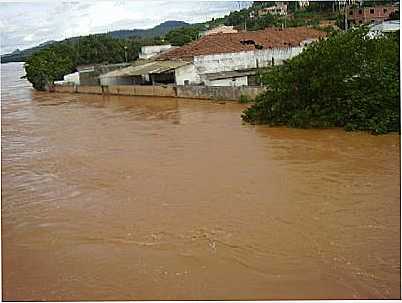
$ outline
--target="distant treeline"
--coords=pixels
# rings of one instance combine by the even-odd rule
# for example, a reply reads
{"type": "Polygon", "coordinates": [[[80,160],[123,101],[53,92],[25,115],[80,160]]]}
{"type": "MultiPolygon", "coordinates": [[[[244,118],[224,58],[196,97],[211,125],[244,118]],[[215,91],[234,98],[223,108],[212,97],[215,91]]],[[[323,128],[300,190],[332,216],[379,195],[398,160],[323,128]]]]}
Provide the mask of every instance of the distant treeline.
{"type": "MultiPolygon", "coordinates": [[[[94,35],[96,36],[103,35],[107,35],[112,38],[121,39],[126,39],[130,38],[138,40],[144,39],[146,43],[148,39],[159,39],[159,37],[162,37],[172,30],[178,28],[183,29],[191,25],[187,23],[182,21],[166,21],[150,29],[145,29],[123,30],[112,31],[105,34],[94,35]]],[[[14,62],[25,62],[30,56],[39,51],[45,49],[49,47],[53,44],[58,43],[74,42],[80,40],[85,40],[86,36],[82,36],[80,37],[74,37],[66,39],[62,41],[49,41],[41,44],[35,47],[27,49],[21,51],[17,50],[10,54],[4,55],[1,56],[1,63],[14,62]]]]}

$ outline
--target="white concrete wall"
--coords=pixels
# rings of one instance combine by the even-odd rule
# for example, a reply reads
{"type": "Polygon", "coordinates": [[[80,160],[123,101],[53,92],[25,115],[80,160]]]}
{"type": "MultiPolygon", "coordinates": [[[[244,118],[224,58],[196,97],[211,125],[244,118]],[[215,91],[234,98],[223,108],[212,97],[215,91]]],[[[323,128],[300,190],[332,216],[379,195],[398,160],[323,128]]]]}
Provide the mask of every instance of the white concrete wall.
{"type": "MultiPolygon", "coordinates": [[[[257,68],[257,60],[259,68],[272,66],[272,59],[274,59],[274,64],[277,65],[283,64],[283,61],[291,58],[301,53],[304,46],[316,40],[309,39],[302,42],[301,46],[285,48],[278,48],[248,51],[232,53],[225,53],[199,56],[195,56],[192,64],[189,64],[176,69],[175,74],[176,80],[176,84],[183,85],[185,80],[189,80],[190,84],[201,84],[203,81],[205,85],[218,86],[216,83],[220,83],[219,86],[233,86],[232,78],[212,81],[206,81],[205,74],[257,68]]],[[[241,77],[233,82],[238,86],[247,85],[247,77],[241,77]]]]}
{"type": "Polygon", "coordinates": [[[77,85],[81,84],[80,83],[79,76],[79,72],[75,72],[75,73],[68,74],[64,76],[64,81],[62,82],[66,83],[69,83],[77,85]]]}
{"type": "Polygon", "coordinates": [[[165,51],[166,51],[173,47],[170,45],[155,45],[153,46],[145,46],[141,47],[141,51],[139,55],[139,58],[142,59],[148,59],[160,54],[165,51]]]}
{"type": "Polygon", "coordinates": [[[247,76],[243,76],[243,77],[232,78],[222,79],[215,80],[205,81],[205,85],[210,86],[246,86],[248,85],[247,76]]]}
{"type": "Polygon", "coordinates": [[[108,86],[117,85],[133,85],[133,79],[128,77],[100,77],[100,85],[108,86]]]}
{"type": "Polygon", "coordinates": [[[194,59],[194,64],[198,74],[222,72],[224,71],[243,70],[257,67],[257,59],[259,67],[266,67],[272,65],[272,58],[274,58],[275,65],[282,64],[284,60],[289,59],[301,53],[303,47],[293,47],[291,48],[282,48],[258,50],[249,51],[243,52],[218,54],[201,56],[196,56],[194,59]]]}
{"type": "Polygon", "coordinates": [[[191,84],[198,84],[201,82],[199,74],[196,72],[195,65],[193,64],[189,64],[185,65],[175,69],[175,73],[176,83],[178,85],[185,85],[185,81],[188,80],[190,85],[191,84]]]}

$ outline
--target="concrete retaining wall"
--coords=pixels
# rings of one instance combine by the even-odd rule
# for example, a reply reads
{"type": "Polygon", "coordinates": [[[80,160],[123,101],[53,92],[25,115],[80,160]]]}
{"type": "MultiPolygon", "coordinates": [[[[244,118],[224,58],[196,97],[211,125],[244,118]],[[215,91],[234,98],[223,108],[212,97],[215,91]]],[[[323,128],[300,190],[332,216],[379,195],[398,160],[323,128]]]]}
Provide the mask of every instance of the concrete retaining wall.
{"type": "Polygon", "coordinates": [[[78,85],[80,86],[76,86],[76,92],[79,93],[96,94],[102,94],[102,87],[100,86],[88,86],[78,85]]]}
{"type": "Polygon", "coordinates": [[[266,89],[262,87],[234,87],[220,86],[222,87],[214,86],[177,86],[177,97],[186,98],[208,99],[217,100],[231,100],[236,101],[240,100],[241,95],[243,95],[253,99],[260,93],[261,93],[266,89]]]}
{"type": "Polygon", "coordinates": [[[66,93],[75,93],[76,91],[76,86],[72,85],[54,85],[53,89],[55,92],[66,93]]]}
{"type": "Polygon", "coordinates": [[[175,97],[197,99],[228,100],[238,101],[242,95],[246,96],[253,99],[266,88],[261,87],[249,87],[207,86],[194,86],[190,85],[182,86],[162,86],[126,85],[98,86],[66,85],[54,85],[54,92],[67,93],[105,94],[116,95],[139,96],[175,97]]]}
{"type": "Polygon", "coordinates": [[[174,86],[152,86],[130,85],[126,86],[122,85],[120,86],[104,86],[104,93],[109,94],[118,95],[141,96],[157,96],[172,97],[176,97],[176,90],[174,86]]]}

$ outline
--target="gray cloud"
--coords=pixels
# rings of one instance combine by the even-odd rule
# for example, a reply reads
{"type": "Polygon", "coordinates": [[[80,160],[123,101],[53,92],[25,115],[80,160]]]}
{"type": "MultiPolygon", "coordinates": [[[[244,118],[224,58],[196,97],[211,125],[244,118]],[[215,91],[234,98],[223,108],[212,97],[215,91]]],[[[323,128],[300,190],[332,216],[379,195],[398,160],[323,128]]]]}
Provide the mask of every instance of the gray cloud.
{"type": "Polygon", "coordinates": [[[60,40],[70,37],[121,29],[150,28],[166,20],[179,20],[193,23],[206,21],[213,17],[220,17],[235,9],[249,5],[249,2],[233,2],[225,1],[215,2],[199,1],[195,2],[189,1],[116,1],[112,2],[106,1],[91,2],[87,1],[74,2],[44,3],[0,3],[0,50],[2,54],[10,52],[17,48],[22,49],[34,46],[49,40],[60,40]]]}

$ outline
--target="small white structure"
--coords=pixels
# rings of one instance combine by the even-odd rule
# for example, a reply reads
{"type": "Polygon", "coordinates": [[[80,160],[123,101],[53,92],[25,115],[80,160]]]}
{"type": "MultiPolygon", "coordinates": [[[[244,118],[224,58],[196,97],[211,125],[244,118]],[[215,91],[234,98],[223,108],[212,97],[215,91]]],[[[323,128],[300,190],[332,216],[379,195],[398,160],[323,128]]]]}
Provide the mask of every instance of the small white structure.
{"type": "Polygon", "coordinates": [[[309,2],[311,1],[308,0],[300,0],[298,1],[299,7],[304,8],[309,6],[309,2]]]}
{"type": "Polygon", "coordinates": [[[172,45],[154,45],[152,46],[145,46],[141,47],[141,51],[139,55],[139,58],[142,59],[149,59],[156,56],[161,54],[164,52],[173,48],[172,45]]]}
{"type": "Polygon", "coordinates": [[[76,72],[74,73],[68,74],[64,76],[64,83],[67,84],[71,84],[78,85],[80,84],[79,73],[80,72],[76,72]]]}
{"type": "Polygon", "coordinates": [[[276,5],[268,7],[263,8],[259,10],[258,11],[258,15],[260,16],[269,14],[274,15],[284,16],[287,15],[287,4],[285,4],[281,2],[277,3],[276,4],[276,5]]]}
{"type": "Polygon", "coordinates": [[[100,76],[100,84],[105,86],[112,85],[134,85],[149,84],[147,85],[156,84],[175,84],[175,69],[190,64],[189,62],[167,60],[163,61],[143,60],[139,60],[128,67],[106,73],[100,76]]]}
{"type": "Polygon", "coordinates": [[[370,28],[370,32],[376,32],[376,31],[384,33],[391,32],[395,32],[400,30],[400,20],[391,20],[389,21],[385,21],[379,24],[373,25],[370,28]]]}
{"type": "Polygon", "coordinates": [[[59,81],[55,81],[54,83],[60,85],[79,85],[80,83],[79,72],[75,72],[75,73],[68,74],[63,77],[64,80],[59,81]]]}
{"type": "Polygon", "coordinates": [[[221,25],[217,27],[216,27],[201,33],[200,36],[205,36],[220,33],[235,33],[239,32],[235,29],[234,30],[234,26],[229,26],[221,25]]]}

